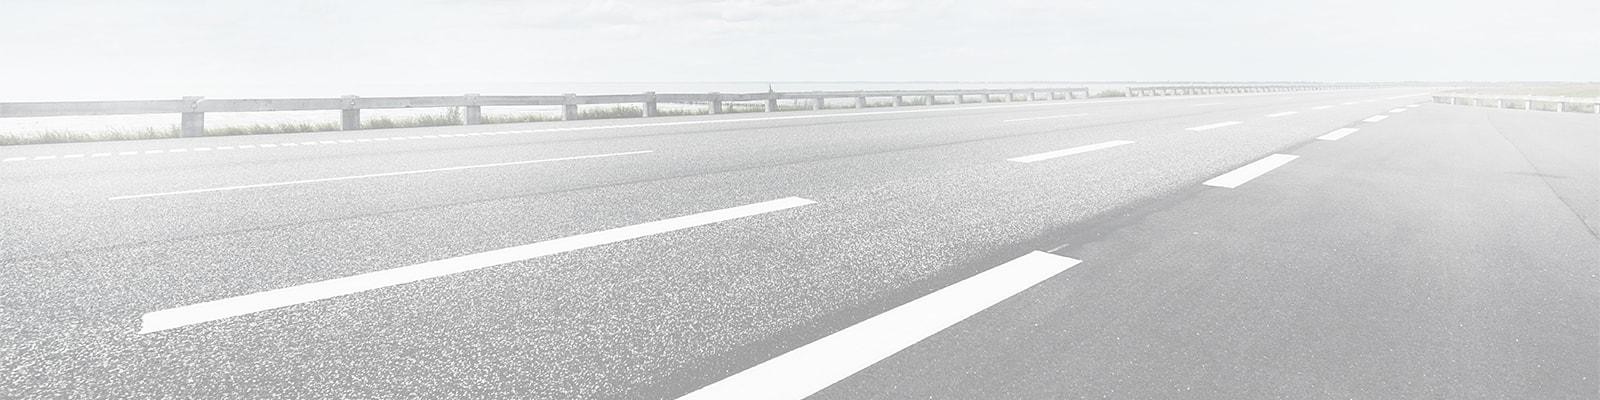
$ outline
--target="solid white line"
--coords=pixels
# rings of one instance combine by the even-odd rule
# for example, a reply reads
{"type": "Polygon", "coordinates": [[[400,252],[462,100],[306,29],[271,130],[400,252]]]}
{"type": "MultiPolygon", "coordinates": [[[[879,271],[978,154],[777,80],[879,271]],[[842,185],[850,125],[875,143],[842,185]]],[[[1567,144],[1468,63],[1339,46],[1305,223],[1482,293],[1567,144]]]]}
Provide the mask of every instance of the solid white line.
{"type": "Polygon", "coordinates": [[[1316,139],[1328,141],[1335,141],[1359,130],[1356,128],[1341,128],[1318,137],[1316,139]]]}
{"type": "Polygon", "coordinates": [[[1093,151],[1134,143],[1133,141],[1119,140],[1114,140],[1101,143],[1081,146],[1060,150],[1006,159],[1009,161],[1023,163],[1029,163],[1093,151]]]}
{"type": "Polygon", "coordinates": [[[1376,115],[1362,120],[1362,121],[1367,122],[1379,122],[1389,117],[1385,115],[1376,115]]]}
{"type": "Polygon", "coordinates": [[[472,165],[429,169],[382,173],[326,178],[244,185],[146,194],[111,197],[110,201],[152,197],[223,191],[313,183],[382,177],[472,169],[507,166],[607,157],[651,153],[652,150],[555,158],[501,163],[472,165]]]}
{"type": "Polygon", "coordinates": [[[795,197],[781,199],[694,214],[496,250],[283,288],[146,313],[142,317],[140,333],[144,334],[361,292],[582,249],[653,235],[814,204],[811,200],[795,197]]]}
{"type": "Polygon", "coordinates": [[[1279,117],[1297,114],[1300,112],[1294,111],[1285,111],[1287,112],[1282,112],[1271,114],[1266,115],[1266,117],[1279,117]]]}
{"type": "Polygon", "coordinates": [[[0,162],[9,162],[22,161],[28,159],[27,157],[8,157],[10,158],[0,159],[0,162]]]}
{"type": "Polygon", "coordinates": [[[1203,185],[1227,188],[1235,188],[1299,157],[1294,155],[1274,154],[1204,182],[1203,185]]]}
{"type": "Polygon", "coordinates": [[[1416,108],[1421,106],[1418,104],[1410,104],[1412,105],[1408,105],[1405,107],[1412,108],[1416,108]]]}
{"type": "Polygon", "coordinates": [[[1080,260],[1035,251],[837,332],[683,396],[679,400],[744,399],[786,400],[805,398],[849,376],[1078,264],[1080,260]]]}
{"type": "Polygon", "coordinates": [[[1241,124],[1241,121],[1227,121],[1229,122],[1224,122],[1194,127],[1186,128],[1186,130],[1193,131],[1201,131],[1224,127],[1234,125],[1241,124]]]}
{"type": "Polygon", "coordinates": [[[1084,116],[1089,114],[1081,113],[1076,114],[1069,114],[1052,116],[1040,117],[1024,118],[1004,120],[1000,122],[1013,122],[1028,121],[1039,120],[1054,119],[1074,117],[1084,116]]]}
{"type": "Polygon", "coordinates": [[[1321,110],[1328,109],[1334,107],[1333,105],[1322,105],[1324,106],[1318,106],[1310,108],[1313,110],[1321,110]]]}
{"type": "Polygon", "coordinates": [[[1392,109],[1388,112],[1393,113],[1399,113],[1404,112],[1409,110],[1406,108],[1394,108],[1396,109],[1392,109]]]}
{"type": "Polygon", "coordinates": [[[1341,105],[1349,105],[1358,104],[1362,102],[1360,101],[1353,101],[1349,102],[1341,103],[1341,105]]]}
{"type": "Polygon", "coordinates": [[[1218,102],[1215,102],[1211,103],[1207,103],[1193,104],[1189,106],[1205,106],[1218,105],[1227,104],[1225,103],[1218,102]]]}

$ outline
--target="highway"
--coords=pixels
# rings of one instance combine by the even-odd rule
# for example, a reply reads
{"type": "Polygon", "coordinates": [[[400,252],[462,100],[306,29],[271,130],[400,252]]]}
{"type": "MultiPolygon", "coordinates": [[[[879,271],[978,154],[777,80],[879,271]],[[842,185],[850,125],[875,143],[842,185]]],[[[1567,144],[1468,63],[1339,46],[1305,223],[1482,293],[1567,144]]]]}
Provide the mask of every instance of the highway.
{"type": "Polygon", "coordinates": [[[1597,398],[1600,382],[1600,118],[1592,114],[1532,112],[1427,103],[1426,88],[1022,102],[512,124],[0,147],[0,299],[5,311],[0,337],[0,398],[1103,398],[1597,398]]]}

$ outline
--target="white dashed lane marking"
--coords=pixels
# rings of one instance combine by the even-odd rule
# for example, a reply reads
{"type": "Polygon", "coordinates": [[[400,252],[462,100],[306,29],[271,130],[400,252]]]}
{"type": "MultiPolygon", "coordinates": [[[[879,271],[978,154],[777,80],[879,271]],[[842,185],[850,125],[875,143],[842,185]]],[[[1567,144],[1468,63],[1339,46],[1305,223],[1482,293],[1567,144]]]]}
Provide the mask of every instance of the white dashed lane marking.
{"type": "Polygon", "coordinates": [[[921,341],[1079,264],[1081,260],[1034,251],[805,345],[683,396],[678,400],[745,399],[794,400],[809,396],[921,341]]]}
{"type": "Polygon", "coordinates": [[[1185,130],[1194,131],[1202,131],[1235,125],[1243,123],[1240,121],[1227,121],[1229,122],[1224,122],[1205,125],[1187,128],[1185,130]]]}
{"type": "Polygon", "coordinates": [[[1205,182],[1202,184],[1209,186],[1228,188],[1235,188],[1267,173],[1299,157],[1294,155],[1274,154],[1256,161],[1205,182]]]}
{"type": "Polygon", "coordinates": [[[721,222],[809,205],[816,203],[796,196],[781,199],[694,214],[496,250],[316,282],[151,312],[143,314],[139,333],[145,334],[342,296],[505,264],[721,222]]]}
{"type": "Polygon", "coordinates": [[[1115,147],[1134,143],[1133,141],[1119,140],[1111,141],[1059,150],[1007,159],[1007,161],[1022,163],[1029,163],[1067,156],[1115,147]]]}
{"type": "Polygon", "coordinates": [[[324,178],[245,185],[144,194],[112,197],[107,200],[111,201],[166,196],[260,188],[337,181],[429,173],[520,165],[573,160],[598,158],[651,153],[652,149],[639,151],[578,156],[487,164],[472,165],[429,169],[324,178]]]}
{"type": "Polygon", "coordinates": [[[1318,140],[1335,141],[1357,131],[1357,128],[1341,128],[1321,136],[1317,137],[1318,140]]]}

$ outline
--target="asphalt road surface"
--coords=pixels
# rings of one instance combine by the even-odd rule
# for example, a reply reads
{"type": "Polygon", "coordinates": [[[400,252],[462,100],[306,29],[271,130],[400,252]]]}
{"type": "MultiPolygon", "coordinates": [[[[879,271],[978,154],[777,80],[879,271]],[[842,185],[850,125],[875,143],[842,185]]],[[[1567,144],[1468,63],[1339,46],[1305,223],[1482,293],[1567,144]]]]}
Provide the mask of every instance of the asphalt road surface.
{"type": "Polygon", "coordinates": [[[1594,399],[1600,387],[1600,116],[1430,104],[1418,88],[1235,95],[1028,102],[0,147],[0,398],[1335,398],[1499,398],[1594,399]]]}

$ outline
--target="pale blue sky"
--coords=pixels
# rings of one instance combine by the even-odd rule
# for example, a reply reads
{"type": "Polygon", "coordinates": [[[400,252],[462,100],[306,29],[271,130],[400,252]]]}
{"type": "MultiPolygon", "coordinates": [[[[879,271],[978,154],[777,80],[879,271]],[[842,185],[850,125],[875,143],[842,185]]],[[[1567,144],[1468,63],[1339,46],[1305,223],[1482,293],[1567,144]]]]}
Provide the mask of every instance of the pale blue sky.
{"type": "Polygon", "coordinates": [[[1591,0],[1503,1],[1458,0],[1388,1],[1111,1],[911,1],[758,0],[468,1],[63,1],[6,0],[0,15],[0,98],[67,92],[75,96],[137,94],[152,87],[252,85],[338,86],[353,83],[422,83],[542,81],[1051,80],[1309,80],[1332,81],[1403,80],[1600,80],[1600,2],[1591,0]]]}

